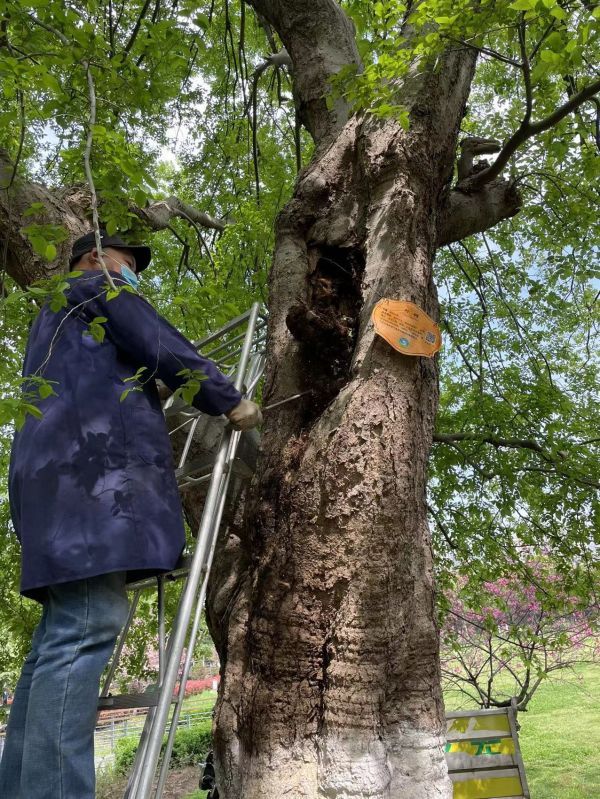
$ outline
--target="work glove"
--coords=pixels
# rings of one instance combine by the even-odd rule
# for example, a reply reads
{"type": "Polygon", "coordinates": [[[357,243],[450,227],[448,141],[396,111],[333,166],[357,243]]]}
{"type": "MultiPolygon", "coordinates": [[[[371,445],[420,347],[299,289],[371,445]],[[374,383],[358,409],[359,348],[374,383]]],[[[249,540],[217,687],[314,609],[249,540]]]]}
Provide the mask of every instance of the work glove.
{"type": "Polygon", "coordinates": [[[234,429],[242,431],[247,431],[259,425],[262,421],[262,414],[258,405],[250,400],[242,399],[241,402],[230,411],[225,414],[229,420],[234,429]]]}

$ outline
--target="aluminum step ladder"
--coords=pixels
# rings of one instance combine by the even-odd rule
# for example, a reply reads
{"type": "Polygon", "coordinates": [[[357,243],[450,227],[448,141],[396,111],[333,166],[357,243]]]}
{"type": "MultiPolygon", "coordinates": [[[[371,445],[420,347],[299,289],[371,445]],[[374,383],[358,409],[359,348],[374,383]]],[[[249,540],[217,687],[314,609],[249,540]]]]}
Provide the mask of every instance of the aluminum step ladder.
{"type": "MultiPolygon", "coordinates": [[[[201,520],[193,552],[182,558],[173,571],[128,585],[133,594],[128,618],[116,646],[99,698],[99,710],[146,707],[148,711],[124,799],[160,799],[163,794],[178,722],[205,600],[210,570],[232,476],[249,478],[253,469],[236,456],[242,434],[228,427],[224,429],[215,455],[190,461],[190,451],[200,423],[207,416],[185,405],[182,400],[171,397],[163,404],[166,418],[178,414],[186,418],[169,433],[189,428],[175,474],[180,491],[204,483],[207,489],[201,520]],[[158,589],[158,631],[159,673],[157,689],[146,693],[112,696],[109,692],[142,592],[149,587],[158,589]],[[178,609],[167,641],[165,619],[165,582],[179,579],[183,581],[178,609]],[[173,710],[157,783],[155,776],[172,705],[173,710]],[[181,668],[181,662],[184,649],[187,655],[181,668]],[[178,679],[179,687],[173,700],[178,679]]],[[[266,323],[259,315],[259,306],[256,302],[251,309],[195,344],[204,356],[212,359],[233,381],[246,398],[252,399],[264,370],[266,323]]]]}

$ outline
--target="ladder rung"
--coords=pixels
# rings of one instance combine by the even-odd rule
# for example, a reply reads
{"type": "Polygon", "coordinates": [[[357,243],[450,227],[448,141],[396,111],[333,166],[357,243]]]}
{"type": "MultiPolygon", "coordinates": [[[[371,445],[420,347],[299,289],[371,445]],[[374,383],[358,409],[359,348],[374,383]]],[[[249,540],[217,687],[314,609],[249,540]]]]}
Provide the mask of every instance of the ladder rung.
{"type": "Polygon", "coordinates": [[[176,469],[175,472],[176,479],[180,479],[183,477],[194,474],[201,471],[205,471],[207,473],[211,473],[214,463],[214,457],[206,456],[187,463],[182,467],[176,469]]]}
{"type": "MultiPolygon", "coordinates": [[[[166,580],[171,581],[179,579],[188,574],[192,559],[192,555],[182,555],[175,567],[172,571],[163,572],[162,575],[166,580]]],[[[147,587],[156,587],[157,581],[156,575],[151,577],[144,577],[131,583],[127,583],[126,588],[129,591],[133,591],[147,587]]]]}
{"type": "MultiPolygon", "coordinates": [[[[194,475],[194,479],[203,478],[208,478],[211,474],[214,462],[214,458],[201,458],[186,464],[182,467],[175,470],[175,474],[178,481],[194,475]]],[[[231,463],[230,467],[233,474],[245,479],[250,479],[253,474],[253,469],[245,462],[237,456],[231,463]]]]}
{"type": "Polygon", "coordinates": [[[158,690],[145,693],[137,694],[124,694],[105,697],[100,697],[98,703],[98,710],[113,709],[129,709],[141,707],[152,707],[158,705],[159,694],[158,690]]]}

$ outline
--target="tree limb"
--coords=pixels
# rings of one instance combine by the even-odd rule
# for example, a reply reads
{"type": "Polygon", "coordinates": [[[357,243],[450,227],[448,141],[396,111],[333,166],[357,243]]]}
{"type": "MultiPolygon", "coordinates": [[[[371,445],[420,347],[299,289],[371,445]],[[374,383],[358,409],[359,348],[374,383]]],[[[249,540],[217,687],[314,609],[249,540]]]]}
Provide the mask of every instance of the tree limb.
{"type": "MultiPolygon", "coordinates": [[[[6,249],[6,271],[22,288],[48,274],[68,270],[68,262],[74,240],[90,230],[90,220],[92,205],[90,186],[83,184],[59,190],[47,188],[41,184],[15,179],[11,186],[7,187],[15,166],[8,153],[0,147],[0,184],[6,187],[0,193],[0,236],[6,249]],[[57,255],[51,265],[33,250],[31,243],[23,229],[23,215],[33,203],[40,203],[44,210],[32,217],[31,221],[63,227],[68,234],[64,241],[56,241],[57,255]]],[[[155,231],[169,228],[171,220],[177,217],[184,219],[193,226],[198,234],[198,225],[222,231],[227,224],[171,196],[166,200],[153,203],[143,209],[131,204],[129,209],[137,215],[148,228],[155,231]]],[[[197,237],[201,246],[206,245],[197,237]]]]}
{"type": "Polygon", "coordinates": [[[435,433],[432,440],[437,443],[452,443],[462,441],[472,441],[489,444],[498,448],[502,447],[528,449],[541,453],[545,452],[544,448],[537,441],[530,439],[504,438],[497,436],[483,436],[476,433],[457,433],[451,434],[435,433]]]}
{"type": "Polygon", "coordinates": [[[522,199],[515,182],[498,179],[488,183],[472,193],[466,193],[457,189],[450,191],[438,219],[436,247],[440,247],[463,239],[471,235],[485,231],[501,221],[517,214],[522,206],[522,199]]]}
{"type": "Polygon", "coordinates": [[[157,231],[167,228],[173,218],[178,217],[205,227],[223,231],[227,224],[185,203],[173,195],[168,199],[155,202],[143,209],[134,205],[130,206],[132,211],[153,230],[157,231]]]}
{"type": "Polygon", "coordinates": [[[66,36],[60,31],[52,26],[40,20],[31,13],[27,15],[35,24],[51,33],[59,39],[63,45],[68,46],[70,45],[70,43],[66,36]]]}
{"type": "Polygon", "coordinates": [[[443,38],[461,45],[497,60],[515,67],[519,68],[522,66],[519,62],[492,49],[481,46],[475,45],[468,41],[463,39],[447,35],[443,37],[443,38]]]}
{"type": "Polygon", "coordinates": [[[522,67],[524,79],[526,100],[526,110],[523,122],[525,124],[529,124],[531,117],[533,105],[533,99],[531,79],[531,73],[530,64],[527,52],[526,43],[526,24],[524,18],[524,13],[522,13],[520,22],[518,28],[519,43],[522,61],[522,67]]]}
{"type": "Polygon", "coordinates": [[[146,0],[141,10],[130,37],[124,48],[124,53],[128,54],[132,48],[134,44],[142,24],[144,18],[149,8],[151,0],[146,0]]]}
{"type": "Polygon", "coordinates": [[[475,192],[498,177],[516,150],[527,140],[551,128],[585,102],[594,97],[600,90],[600,78],[570,97],[569,100],[545,118],[533,123],[527,120],[527,113],[520,126],[508,140],[491,166],[462,182],[457,188],[465,192],[475,192]]]}

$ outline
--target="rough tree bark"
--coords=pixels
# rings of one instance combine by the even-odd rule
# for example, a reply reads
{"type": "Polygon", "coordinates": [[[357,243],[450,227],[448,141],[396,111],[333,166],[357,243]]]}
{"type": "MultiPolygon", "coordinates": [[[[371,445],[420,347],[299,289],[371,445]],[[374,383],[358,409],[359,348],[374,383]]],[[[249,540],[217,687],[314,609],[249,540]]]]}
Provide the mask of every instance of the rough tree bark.
{"type": "MultiPolygon", "coordinates": [[[[443,754],[444,737],[430,538],[426,518],[426,468],[438,398],[436,361],[400,355],[375,336],[369,320],[374,303],[384,296],[412,300],[435,318],[439,312],[431,270],[436,247],[517,212],[519,198],[507,183],[487,188],[489,201],[456,198],[449,189],[459,130],[474,71],[474,52],[453,50],[437,71],[409,77],[398,89],[399,101],[411,110],[409,132],[393,121],[354,116],[342,124],[339,106],[329,112],[314,87],[323,87],[342,59],[357,61],[351,26],[333,0],[250,3],[277,30],[294,63],[296,101],[317,145],[315,159],[299,176],[293,198],[279,216],[270,290],[265,403],[311,388],[312,395],[269,414],[264,425],[261,456],[241,538],[241,574],[222,615],[210,615],[221,642],[222,680],[215,724],[217,783],[225,799],[359,797],[427,799],[452,795],[443,754]]],[[[224,575],[215,573],[213,593],[224,575]]]]}

